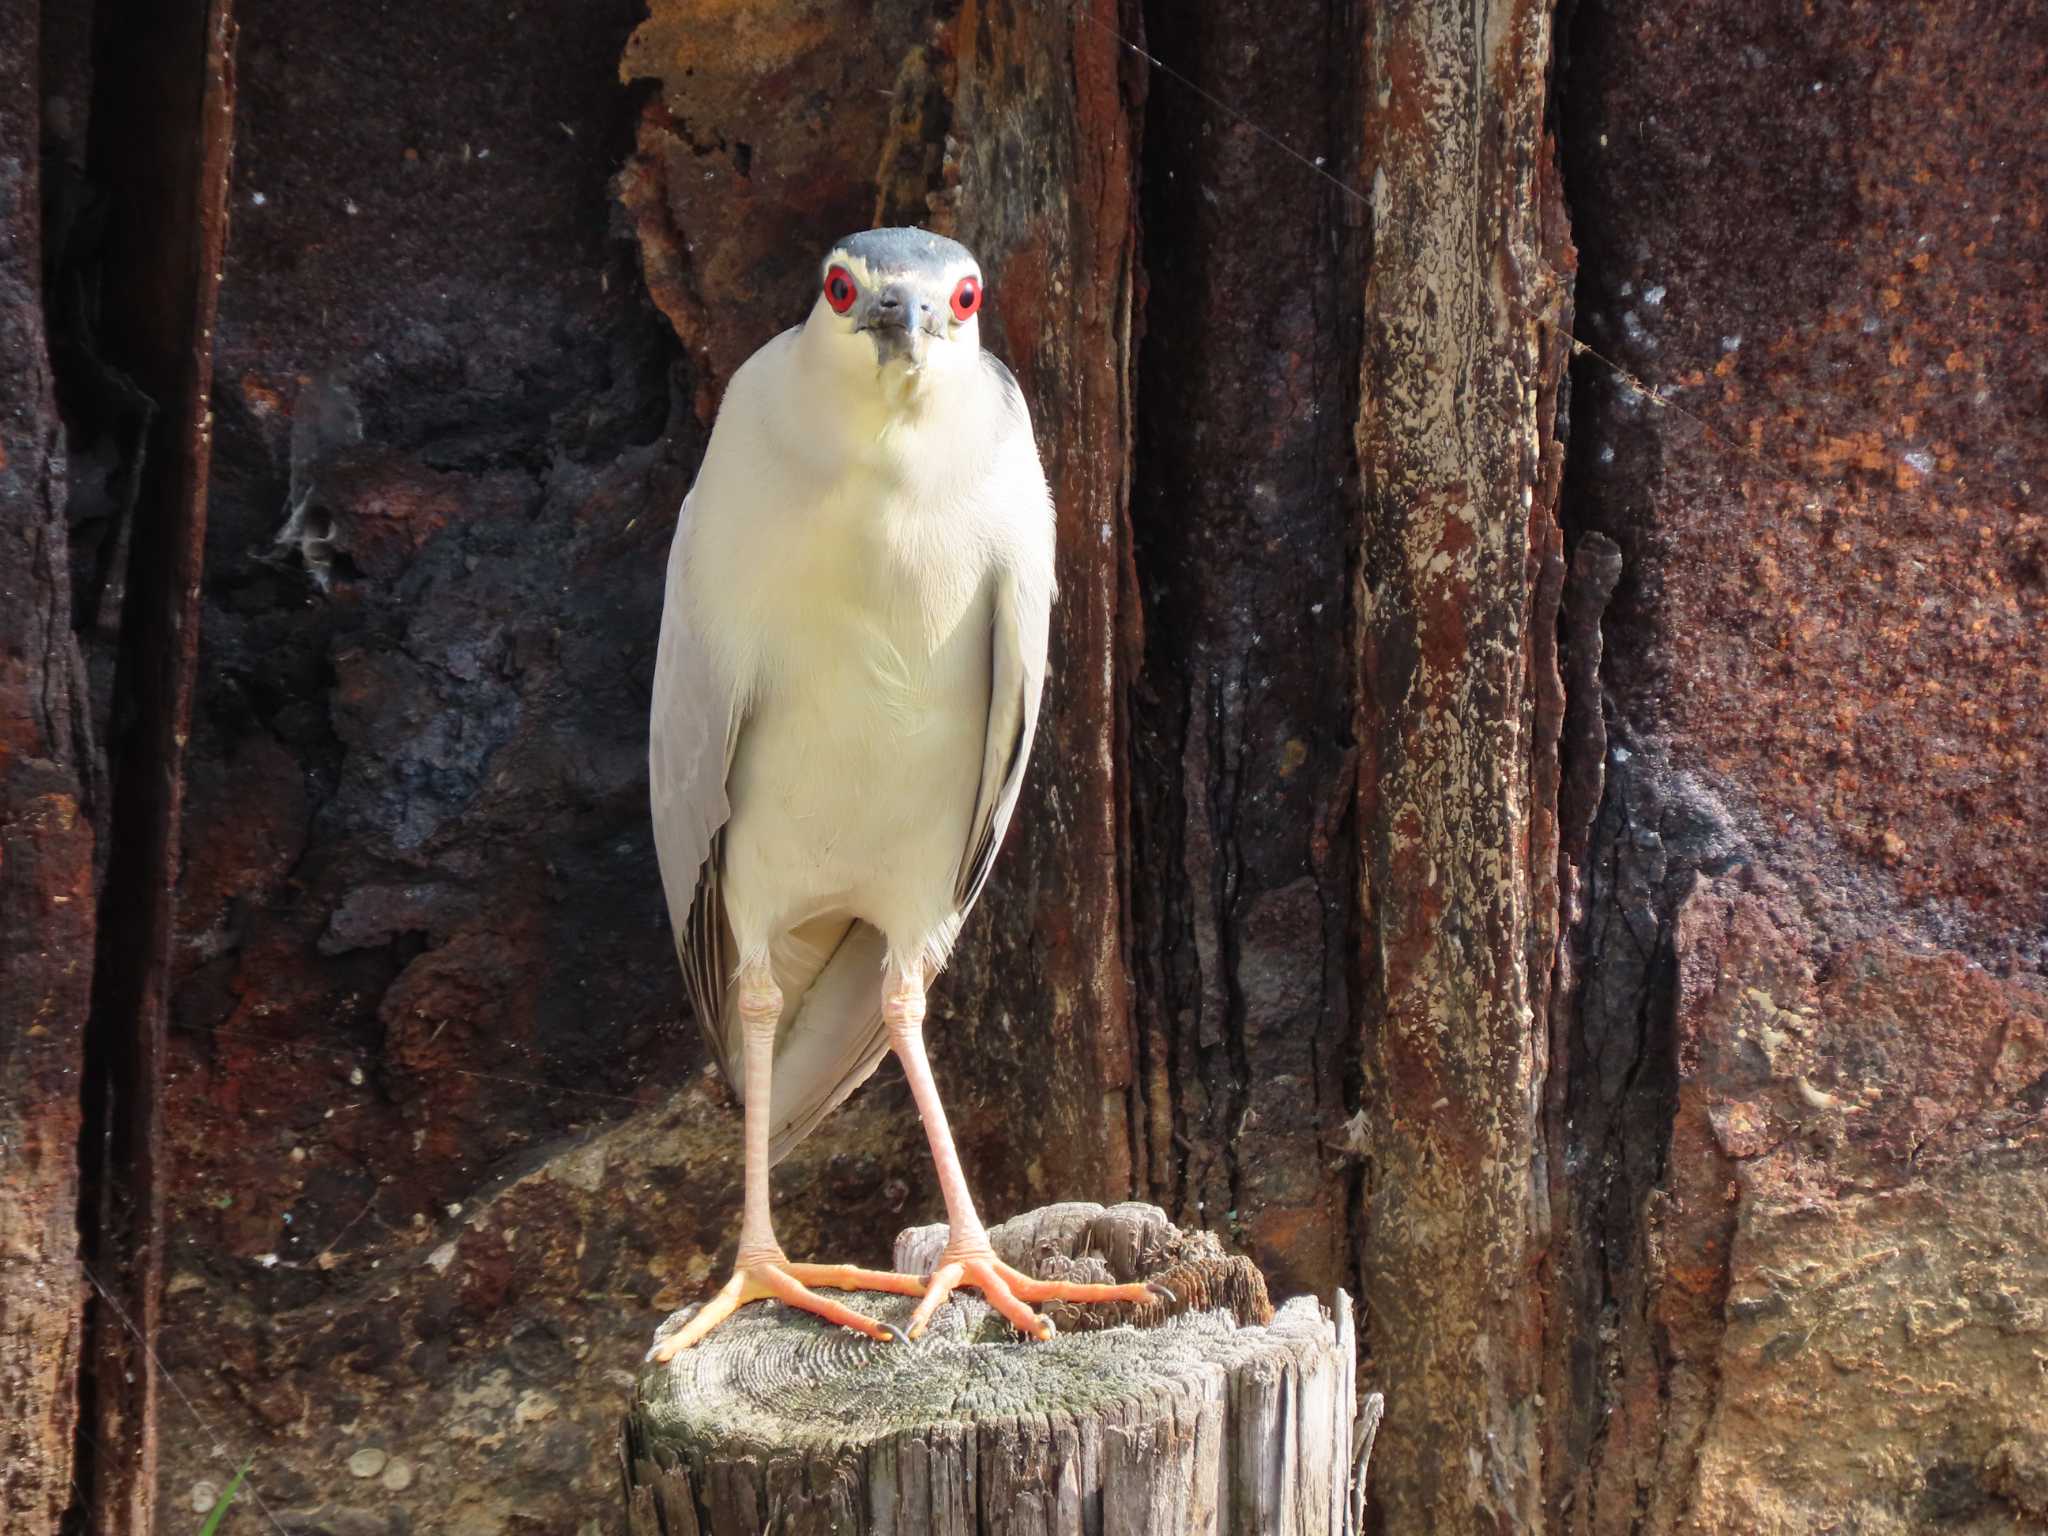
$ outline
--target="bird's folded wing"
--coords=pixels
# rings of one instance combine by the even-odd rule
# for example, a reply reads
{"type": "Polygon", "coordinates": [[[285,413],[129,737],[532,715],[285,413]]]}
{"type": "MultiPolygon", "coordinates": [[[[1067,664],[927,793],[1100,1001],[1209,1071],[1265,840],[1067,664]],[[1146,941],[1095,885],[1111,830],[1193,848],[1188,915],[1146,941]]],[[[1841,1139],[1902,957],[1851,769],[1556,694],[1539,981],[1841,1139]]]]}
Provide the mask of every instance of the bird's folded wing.
{"type": "Polygon", "coordinates": [[[1016,804],[1037,723],[1047,644],[1046,612],[1023,601],[1015,581],[1006,576],[999,583],[992,612],[991,685],[979,788],[955,887],[956,906],[962,914],[972,907],[986,882],[1016,804]]]}
{"type": "Polygon", "coordinates": [[[725,784],[741,721],[731,690],[693,626],[683,574],[691,506],[686,498],[670,555],[650,714],[649,771],[651,810],[658,856],[670,915],[684,914],[673,935],[693,1010],[727,1080],[733,1077],[721,1023],[731,971],[731,943],[718,888],[722,831],[731,813],[725,784]]]}

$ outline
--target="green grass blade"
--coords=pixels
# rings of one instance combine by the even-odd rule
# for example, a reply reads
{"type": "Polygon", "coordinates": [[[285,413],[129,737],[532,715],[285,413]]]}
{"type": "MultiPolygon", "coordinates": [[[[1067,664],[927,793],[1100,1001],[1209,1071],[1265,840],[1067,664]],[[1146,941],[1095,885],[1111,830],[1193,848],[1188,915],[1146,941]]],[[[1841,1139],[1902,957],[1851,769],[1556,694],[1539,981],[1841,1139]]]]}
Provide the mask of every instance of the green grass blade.
{"type": "Polygon", "coordinates": [[[233,1503],[253,1463],[253,1455],[243,1463],[217,1499],[199,1532],[199,1536],[215,1536],[229,1508],[233,1503]]]}

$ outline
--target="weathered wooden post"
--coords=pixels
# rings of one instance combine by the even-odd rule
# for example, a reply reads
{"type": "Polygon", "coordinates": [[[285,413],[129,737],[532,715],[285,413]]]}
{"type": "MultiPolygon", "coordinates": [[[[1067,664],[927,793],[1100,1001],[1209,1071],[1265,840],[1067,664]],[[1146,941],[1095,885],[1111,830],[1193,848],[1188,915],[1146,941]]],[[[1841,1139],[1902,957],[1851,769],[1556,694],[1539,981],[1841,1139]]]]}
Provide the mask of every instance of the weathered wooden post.
{"type": "MultiPolygon", "coordinates": [[[[1357,1412],[1351,1302],[1340,1290],[1334,1315],[1306,1296],[1272,1310],[1259,1271],[1203,1233],[1181,1233],[1153,1206],[1064,1204],[1029,1213],[991,1231],[1000,1256],[1045,1278],[1155,1280],[1173,1290],[1177,1303],[1125,1309],[1047,1309],[1062,1333],[1047,1344],[1024,1343],[972,1293],[957,1293],[919,1343],[886,1348],[770,1303],[747,1308],[696,1349],[642,1376],[624,1430],[623,1456],[632,1536],[1021,1536],[1339,1536],[1354,1530],[1379,1399],[1357,1412]]],[[[897,1268],[929,1269],[943,1242],[943,1227],[906,1230],[896,1241],[897,1268]]],[[[901,1323],[912,1300],[866,1293],[857,1304],[873,1315],[901,1323]]]]}

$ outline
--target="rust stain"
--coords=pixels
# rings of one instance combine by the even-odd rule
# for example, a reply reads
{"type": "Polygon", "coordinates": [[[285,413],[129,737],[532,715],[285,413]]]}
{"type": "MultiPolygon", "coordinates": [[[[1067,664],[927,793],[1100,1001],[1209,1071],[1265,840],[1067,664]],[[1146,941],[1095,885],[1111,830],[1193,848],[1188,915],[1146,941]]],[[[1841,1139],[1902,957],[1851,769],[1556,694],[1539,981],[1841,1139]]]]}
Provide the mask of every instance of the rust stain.
{"type": "Polygon", "coordinates": [[[2048,594],[2027,563],[2048,449],[2040,360],[2048,346],[2048,243],[2042,232],[2048,39],[2012,7],[1974,2],[1934,15],[1870,2],[1814,13],[1787,3],[1696,8],[1685,27],[1622,27],[1604,35],[1598,120],[1607,190],[1578,199],[1589,222],[1627,230],[1602,269],[1589,338],[1658,388],[1689,380],[1682,401],[1715,435],[1660,413],[1612,440],[1611,466],[1589,473],[1596,504],[1648,506],[1650,522],[1621,537],[1633,561],[1620,612],[1638,636],[1623,667],[1632,715],[1656,727],[1754,815],[1786,858],[1818,863],[1846,849],[1860,907],[1961,936],[1978,958],[2037,971],[2048,962],[2048,845],[2015,829],[2048,822],[2048,734],[2025,727],[2048,712],[2048,594]],[[1697,145],[1723,146],[1698,198],[1682,208],[1643,201],[1697,145]],[[1811,707],[1815,677],[1853,711],[1843,718],[1811,707]]]}

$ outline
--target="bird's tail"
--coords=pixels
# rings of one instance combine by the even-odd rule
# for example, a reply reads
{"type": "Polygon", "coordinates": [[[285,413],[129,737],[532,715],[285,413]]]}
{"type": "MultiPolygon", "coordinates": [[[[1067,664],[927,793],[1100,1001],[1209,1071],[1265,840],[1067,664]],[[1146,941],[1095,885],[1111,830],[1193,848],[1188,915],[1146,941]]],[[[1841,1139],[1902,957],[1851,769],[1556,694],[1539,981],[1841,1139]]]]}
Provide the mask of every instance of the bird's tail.
{"type": "MultiPolygon", "coordinates": [[[[785,1001],[784,1021],[779,1032],[773,1074],[770,1159],[777,1163],[874,1072],[887,1048],[880,998],[887,943],[879,930],[862,921],[837,918],[813,920],[771,948],[771,962],[785,1001]]],[[[732,1059],[740,1059],[735,1040],[732,1059]]]]}

